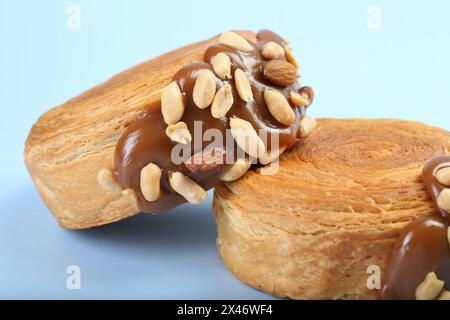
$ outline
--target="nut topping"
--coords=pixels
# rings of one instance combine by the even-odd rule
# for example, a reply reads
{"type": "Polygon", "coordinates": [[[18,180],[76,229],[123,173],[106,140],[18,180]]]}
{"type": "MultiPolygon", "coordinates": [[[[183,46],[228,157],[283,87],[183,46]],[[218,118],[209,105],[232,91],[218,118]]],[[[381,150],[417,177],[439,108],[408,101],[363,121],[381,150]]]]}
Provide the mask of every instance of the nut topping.
{"type": "Polygon", "coordinates": [[[202,187],[192,180],[183,174],[179,172],[169,172],[169,183],[173,190],[185,198],[189,203],[194,204],[199,204],[205,201],[207,197],[207,193],[202,187]]]}
{"type": "Polygon", "coordinates": [[[235,82],[236,88],[241,99],[246,102],[250,102],[253,101],[253,94],[251,86],[249,81],[245,73],[245,72],[240,69],[236,69],[235,74],[235,82]]]}
{"type": "Polygon", "coordinates": [[[426,277],[424,281],[418,286],[415,293],[416,299],[417,300],[432,300],[436,299],[442,290],[444,286],[444,281],[439,280],[434,272],[429,272],[426,277]]]}
{"type": "Polygon", "coordinates": [[[244,38],[238,34],[234,32],[224,32],[220,37],[218,42],[220,44],[228,46],[244,52],[250,52],[254,49],[252,45],[244,38]]]}
{"type": "Polygon", "coordinates": [[[216,75],[222,79],[222,80],[231,79],[231,61],[229,56],[223,52],[221,52],[214,56],[211,60],[211,64],[216,75]]]}
{"type": "Polygon", "coordinates": [[[216,84],[214,75],[209,69],[201,70],[196,80],[193,91],[193,100],[196,106],[201,109],[204,109],[210,106],[214,98],[216,91],[216,84]]]}
{"type": "Polygon", "coordinates": [[[191,134],[188,129],[186,123],[182,122],[178,122],[177,124],[171,125],[166,128],[166,134],[172,141],[183,144],[187,144],[191,142],[192,138],[191,134]]]}
{"type": "Polygon", "coordinates": [[[160,195],[160,182],[162,170],[156,165],[152,163],[150,163],[141,170],[140,179],[141,192],[146,200],[150,202],[156,201],[160,195]]]}
{"type": "MultiPolygon", "coordinates": [[[[140,211],[156,214],[170,209],[184,202],[198,203],[206,199],[206,190],[222,182],[238,179],[248,170],[252,163],[272,164],[275,170],[277,163],[276,158],[286,149],[294,146],[300,127],[301,116],[307,111],[305,107],[297,108],[289,95],[291,91],[301,95],[301,87],[298,81],[298,71],[287,61],[286,42],[278,35],[268,30],[262,30],[258,33],[242,32],[226,32],[218,36],[214,42],[208,41],[202,46],[191,46],[191,51],[183,59],[183,64],[162,87],[166,86],[161,92],[161,113],[154,113],[151,107],[136,115],[136,121],[124,123],[119,128],[127,127],[117,142],[114,154],[115,173],[121,189],[130,188],[123,193],[133,203],[138,205],[140,211]],[[276,138],[283,148],[279,149],[276,138]]],[[[165,70],[164,79],[168,77],[171,70],[165,70]]]]}
{"type": "Polygon", "coordinates": [[[203,150],[192,155],[185,163],[186,168],[190,171],[195,174],[213,171],[218,169],[225,163],[226,153],[221,149],[217,148],[213,148],[210,150],[203,150]]]}
{"type": "Polygon", "coordinates": [[[436,172],[436,178],[442,185],[450,187],[450,167],[446,167],[446,168],[441,169],[436,172]]]}
{"type": "Polygon", "coordinates": [[[122,196],[126,199],[133,208],[138,209],[137,198],[136,192],[132,189],[126,189],[121,192],[122,196]]]}
{"type": "Polygon", "coordinates": [[[265,146],[263,142],[256,131],[253,127],[250,122],[240,119],[236,118],[232,118],[230,121],[230,125],[231,133],[236,142],[241,149],[254,158],[258,158],[264,155],[265,151],[265,146]]]}
{"type": "Polygon", "coordinates": [[[444,289],[438,297],[437,300],[450,300],[450,291],[445,290],[444,289]]]}
{"type": "Polygon", "coordinates": [[[295,57],[292,53],[292,49],[290,48],[286,48],[285,53],[286,60],[296,68],[294,69],[298,69],[299,65],[295,57]]]}
{"type": "Polygon", "coordinates": [[[161,108],[164,120],[168,125],[174,124],[180,120],[185,110],[182,94],[180,89],[177,83],[174,81],[167,85],[163,90],[161,98],[161,108]]]}
{"type": "Polygon", "coordinates": [[[262,54],[265,58],[270,60],[273,59],[277,59],[282,57],[285,55],[285,51],[282,46],[274,42],[269,42],[264,45],[262,50],[262,54]]]}
{"type": "Polygon", "coordinates": [[[299,89],[299,94],[307,97],[311,105],[312,101],[313,103],[314,97],[314,91],[311,87],[307,86],[304,86],[299,89]]]}
{"type": "Polygon", "coordinates": [[[450,227],[448,227],[447,232],[447,238],[450,245],[450,227]]]}
{"type": "Polygon", "coordinates": [[[448,213],[450,213],[450,189],[444,189],[440,194],[438,198],[437,199],[437,203],[439,208],[447,212],[448,213]]]}
{"type": "Polygon", "coordinates": [[[217,119],[221,118],[225,116],[232,106],[234,102],[234,98],[232,93],[232,89],[231,85],[227,83],[221,88],[220,88],[216,94],[211,107],[211,113],[213,117],[217,119]]]}
{"type": "Polygon", "coordinates": [[[297,78],[297,71],[293,65],[288,62],[280,60],[272,60],[267,62],[264,68],[263,74],[266,79],[275,84],[284,87],[291,85],[296,82],[297,78]]]}
{"type": "Polygon", "coordinates": [[[112,192],[117,192],[121,191],[121,187],[120,186],[117,182],[114,175],[113,171],[111,169],[103,168],[101,169],[100,169],[97,175],[97,180],[100,185],[107,191],[112,192]]]}
{"type": "Polygon", "coordinates": [[[267,105],[268,109],[274,118],[279,122],[287,126],[289,126],[294,123],[295,119],[295,114],[287,100],[279,91],[271,89],[266,89],[264,92],[264,98],[267,105]]]}
{"type": "Polygon", "coordinates": [[[298,107],[305,106],[305,107],[309,105],[310,103],[310,101],[308,97],[305,93],[301,94],[297,93],[298,92],[291,91],[290,94],[290,98],[293,104],[298,107]]]}
{"type": "Polygon", "coordinates": [[[304,116],[301,121],[299,131],[300,137],[304,137],[302,138],[309,136],[315,129],[317,125],[317,121],[313,118],[308,116],[304,116]]]}
{"type": "Polygon", "coordinates": [[[236,160],[234,164],[225,172],[223,174],[221,178],[223,182],[224,181],[229,182],[234,181],[240,178],[248,171],[251,166],[252,162],[251,160],[244,157],[245,158],[240,158],[236,160]]]}

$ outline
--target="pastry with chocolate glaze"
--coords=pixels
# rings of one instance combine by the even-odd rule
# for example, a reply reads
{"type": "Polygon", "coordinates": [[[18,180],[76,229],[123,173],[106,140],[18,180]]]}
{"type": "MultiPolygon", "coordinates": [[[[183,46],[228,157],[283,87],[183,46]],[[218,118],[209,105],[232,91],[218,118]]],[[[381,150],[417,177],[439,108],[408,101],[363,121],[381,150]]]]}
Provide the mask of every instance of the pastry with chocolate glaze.
{"type": "Polygon", "coordinates": [[[422,173],[422,177],[427,190],[433,202],[435,210],[430,213],[425,214],[413,221],[404,228],[392,252],[386,280],[380,295],[380,299],[417,300],[432,300],[437,299],[450,300],[450,179],[450,155],[443,155],[431,159],[425,163],[422,173]]]}
{"type": "Polygon", "coordinates": [[[298,65],[284,39],[267,29],[256,34],[249,32],[226,32],[210,40],[184,47],[123,72],[105,83],[44,114],[32,128],[25,147],[25,162],[39,193],[62,227],[69,229],[81,229],[105,224],[131,216],[139,212],[159,213],[186,202],[197,204],[206,199],[206,191],[221,182],[239,179],[252,166],[268,165],[296,143],[298,138],[309,133],[314,126],[314,120],[305,116],[306,109],[314,99],[311,87],[300,87],[298,65]],[[231,143],[212,144],[196,132],[196,124],[205,129],[213,129],[224,136],[231,135],[231,143]],[[174,161],[173,151],[179,147],[184,152],[174,161]],[[259,137],[262,131],[266,139],[259,137]]]}
{"type": "Polygon", "coordinates": [[[246,284],[273,295],[298,299],[448,299],[450,260],[450,247],[448,229],[448,211],[442,210],[448,203],[450,145],[450,135],[448,131],[415,122],[395,120],[353,120],[319,119],[316,130],[301,144],[280,156],[279,171],[276,175],[261,175],[256,171],[251,171],[238,181],[222,183],[215,190],[213,207],[218,227],[217,247],[221,257],[230,272],[246,284]]]}

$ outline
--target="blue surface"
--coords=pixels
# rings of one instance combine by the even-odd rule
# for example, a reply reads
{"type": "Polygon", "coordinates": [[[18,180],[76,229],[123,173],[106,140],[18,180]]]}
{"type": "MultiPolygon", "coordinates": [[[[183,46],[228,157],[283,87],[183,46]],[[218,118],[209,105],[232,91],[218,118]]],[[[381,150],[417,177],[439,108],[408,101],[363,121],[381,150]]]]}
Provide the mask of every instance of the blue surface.
{"type": "Polygon", "coordinates": [[[301,65],[302,83],[315,87],[317,98],[311,110],[313,116],[322,117],[402,118],[416,120],[449,129],[450,109],[450,1],[364,1],[228,1],[218,12],[213,1],[114,1],[110,0],[82,1],[36,1],[0,0],[0,96],[1,100],[0,135],[3,154],[0,160],[0,298],[271,298],[238,282],[222,265],[215,249],[215,228],[209,202],[199,207],[184,206],[158,217],[141,215],[113,225],[93,230],[74,232],[65,231],[59,228],[39,198],[23,165],[22,149],[29,129],[40,114],[128,67],[188,43],[204,39],[228,29],[249,29],[270,28],[290,39],[301,65]],[[67,290],[66,285],[66,267],[73,264],[81,267],[81,290],[67,290]],[[81,30],[67,29],[67,7],[74,4],[81,8],[81,30]],[[381,12],[381,24],[371,24],[370,13],[381,12]]]}

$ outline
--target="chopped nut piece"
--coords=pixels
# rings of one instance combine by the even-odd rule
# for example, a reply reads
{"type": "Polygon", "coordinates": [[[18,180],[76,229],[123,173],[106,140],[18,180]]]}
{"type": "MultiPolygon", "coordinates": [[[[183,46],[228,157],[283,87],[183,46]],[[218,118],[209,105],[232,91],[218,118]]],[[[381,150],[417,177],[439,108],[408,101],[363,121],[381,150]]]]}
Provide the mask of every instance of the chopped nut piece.
{"type": "Polygon", "coordinates": [[[267,42],[263,47],[262,51],[262,55],[267,59],[277,59],[284,56],[285,55],[285,51],[283,47],[278,44],[274,42],[267,42]]]}
{"type": "Polygon", "coordinates": [[[250,102],[253,101],[253,94],[251,86],[249,81],[245,73],[245,72],[240,69],[236,69],[235,74],[235,80],[236,88],[238,92],[241,99],[246,102],[250,102]]]}
{"type": "Polygon", "coordinates": [[[132,189],[126,189],[121,192],[122,196],[126,199],[133,208],[138,209],[137,198],[136,192],[132,189]]]}
{"type": "Polygon", "coordinates": [[[185,109],[182,94],[180,89],[177,83],[174,81],[167,85],[163,90],[161,98],[161,107],[164,120],[168,125],[174,124],[180,120],[183,115],[185,109]]]}
{"type": "Polygon", "coordinates": [[[263,74],[266,79],[275,84],[284,87],[291,85],[296,82],[298,76],[296,70],[293,65],[285,61],[279,60],[272,60],[267,62],[264,68],[263,74]]]}
{"type": "Polygon", "coordinates": [[[173,189],[176,192],[185,198],[189,203],[194,204],[199,204],[205,201],[207,197],[207,193],[202,187],[192,180],[183,174],[179,172],[169,172],[169,181],[170,185],[173,189]]]}
{"type": "Polygon", "coordinates": [[[311,105],[312,101],[313,103],[314,97],[314,91],[311,87],[307,86],[304,86],[300,88],[298,93],[303,96],[305,95],[308,99],[311,105]]]}
{"type": "Polygon", "coordinates": [[[436,172],[436,178],[442,185],[449,186],[450,188],[450,167],[446,167],[441,169],[436,172]]]}
{"type": "Polygon", "coordinates": [[[191,142],[192,138],[191,134],[188,128],[187,127],[186,123],[182,122],[178,122],[178,123],[171,125],[166,128],[166,134],[172,141],[183,144],[187,144],[191,142]]]}
{"type": "Polygon", "coordinates": [[[214,118],[219,119],[225,116],[232,106],[234,102],[234,99],[231,85],[227,83],[221,89],[220,88],[216,94],[211,107],[211,113],[214,118]]]}
{"type": "Polygon", "coordinates": [[[448,227],[447,232],[447,238],[450,245],[450,227],[448,227]]]}
{"type": "Polygon", "coordinates": [[[264,98],[268,109],[274,118],[279,122],[284,125],[288,126],[292,125],[295,121],[295,114],[287,100],[279,91],[271,89],[266,89],[264,92],[264,98]]]}
{"type": "Polygon", "coordinates": [[[317,125],[317,121],[313,118],[308,116],[304,116],[300,123],[299,134],[301,135],[299,136],[304,138],[310,135],[315,129],[317,125]]]}
{"type": "Polygon", "coordinates": [[[450,189],[444,189],[440,194],[437,200],[438,207],[448,213],[450,213],[450,189]]]}
{"type": "Polygon", "coordinates": [[[213,148],[210,150],[203,150],[192,155],[185,163],[186,168],[193,173],[198,174],[196,173],[208,172],[216,170],[220,168],[225,163],[226,157],[224,150],[217,148],[213,148]]]}
{"type": "Polygon", "coordinates": [[[265,146],[263,142],[256,131],[253,127],[250,122],[241,119],[235,118],[231,118],[230,123],[231,133],[236,142],[241,149],[254,158],[258,158],[264,155],[265,151],[265,146]]]}
{"type": "Polygon", "coordinates": [[[285,50],[285,54],[286,60],[290,63],[297,69],[298,69],[299,65],[295,57],[292,53],[292,49],[290,48],[286,48],[285,50]]]}
{"type": "Polygon", "coordinates": [[[248,171],[251,166],[252,162],[251,160],[245,157],[243,158],[237,159],[235,163],[225,172],[223,174],[221,178],[223,182],[224,181],[229,182],[234,181],[240,178],[248,171]]]}
{"type": "Polygon", "coordinates": [[[253,46],[243,37],[238,34],[234,32],[225,32],[220,36],[219,40],[219,44],[225,45],[236,49],[241,51],[248,52],[254,50],[253,46]]]}
{"type": "Polygon", "coordinates": [[[100,169],[97,175],[97,180],[100,185],[107,191],[112,192],[120,192],[121,188],[119,184],[118,184],[114,175],[113,170],[105,168],[101,168],[103,169],[100,169]]]}
{"type": "Polygon", "coordinates": [[[193,100],[196,106],[201,109],[204,109],[210,106],[214,98],[216,91],[216,83],[214,75],[209,69],[205,69],[200,71],[195,83],[193,91],[193,100]]]}
{"type": "Polygon", "coordinates": [[[417,300],[432,300],[436,299],[442,290],[444,286],[444,281],[439,280],[434,272],[429,272],[426,276],[424,280],[417,288],[415,293],[416,299],[417,300]]]}
{"type": "Polygon", "coordinates": [[[158,166],[152,163],[150,163],[141,170],[140,177],[140,181],[141,191],[145,199],[150,202],[156,201],[160,195],[160,182],[162,171],[158,166]]]}
{"type": "Polygon", "coordinates": [[[231,61],[229,56],[223,52],[221,52],[214,56],[211,60],[211,64],[213,68],[213,69],[217,76],[224,80],[227,79],[231,79],[231,61]]]}
{"type": "Polygon", "coordinates": [[[290,93],[290,97],[293,104],[298,107],[305,106],[305,107],[310,105],[310,101],[307,95],[305,94],[300,94],[296,92],[292,91],[290,93]]]}
{"type": "Polygon", "coordinates": [[[438,297],[437,300],[450,300],[450,291],[445,290],[444,289],[438,297]]]}

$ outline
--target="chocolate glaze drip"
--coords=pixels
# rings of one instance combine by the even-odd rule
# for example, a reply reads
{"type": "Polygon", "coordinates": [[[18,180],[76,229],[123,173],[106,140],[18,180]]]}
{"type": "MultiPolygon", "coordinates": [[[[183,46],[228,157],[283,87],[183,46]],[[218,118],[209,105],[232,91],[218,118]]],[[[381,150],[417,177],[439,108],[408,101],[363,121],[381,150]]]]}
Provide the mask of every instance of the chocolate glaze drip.
{"type": "MultiPolygon", "coordinates": [[[[180,121],[185,122],[193,137],[191,144],[191,153],[182,157],[187,158],[203,150],[211,142],[202,140],[200,148],[195,148],[196,133],[194,129],[194,121],[200,121],[203,126],[203,130],[211,128],[218,129],[224,138],[229,127],[229,119],[235,117],[248,121],[252,124],[256,131],[263,130],[267,131],[267,140],[266,149],[270,151],[271,135],[278,135],[280,147],[288,148],[294,145],[299,128],[299,122],[305,111],[304,107],[294,109],[296,120],[293,125],[287,127],[277,122],[267,109],[263,95],[265,89],[272,88],[279,90],[287,99],[291,91],[300,92],[300,86],[296,83],[286,87],[279,87],[264,79],[262,72],[264,65],[267,61],[261,54],[261,50],[265,43],[272,41],[284,46],[284,41],[279,35],[267,30],[262,30],[257,35],[257,43],[251,43],[255,49],[248,53],[223,45],[211,45],[204,54],[204,62],[197,62],[187,65],[177,72],[173,78],[179,86],[184,97],[185,111],[180,121]],[[217,89],[228,82],[232,87],[234,103],[225,117],[218,119],[212,117],[210,108],[200,109],[194,104],[192,93],[199,70],[206,69],[213,71],[210,61],[218,52],[224,52],[229,55],[232,65],[232,75],[237,68],[242,69],[247,75],[251,84],[254,97],[254,102],[247,103],[240,99],[233,79],[229,80],[222,80],[216,76],[217,89]]],[[[124,189],[130,188],[136,191],[139,209],[144,212],[157,213],[167,210],[185,202],[184,198],[176,193],[168,184],[168,171],[179,171],[192,179],[206,190],[210,189],[220,182],[220,175],[228,166],[222,165],[212,171],[196,173],[189,171],[184,164],[174,164],[171,158],[172,148],[177,144],[169,139],[165,133],[166,126],[159,108],[152,108],[157,110],[145,114],[134,122],[121,137],[117,144],[115,152],[115,172],[118,182],[124,189]],[[156,164],[163,170],[161,180],[161,195],[159,199],[153,202],[147,202],[140,191],[140,171],[150,162],[156,164]]],[[[231,152],[236,153],[237,147],[235,143],[234,151],[224,150],[227,155],[231,152]]],[[[312,91],[304,86],[303,91],[312,91]]],[[[226,145],[219,145],[224,149],[226,145]]]]}
{"type": "Polygon", "coordinates": [[[387,277],[380,296],[381,299],[395,299],[410,300],[415,299],[415,292],[417,287],[425,278],[428,273],[434,271],[439,279],[444,281],[446,290],[450,290],[450,249],[449,242],[447,238],[447,232],[450,222],[449,214],[437,206],[437,199],[440,193],[445,187],[436,179],[435,174],[439,170],[450,166],[450,156],[440,156],[429,161],[425,164],[422,175],[427,190],[436,208],[435,212],[421,216],[406,226],[402,232],[394,248],[389,267],[387,277]]]}

